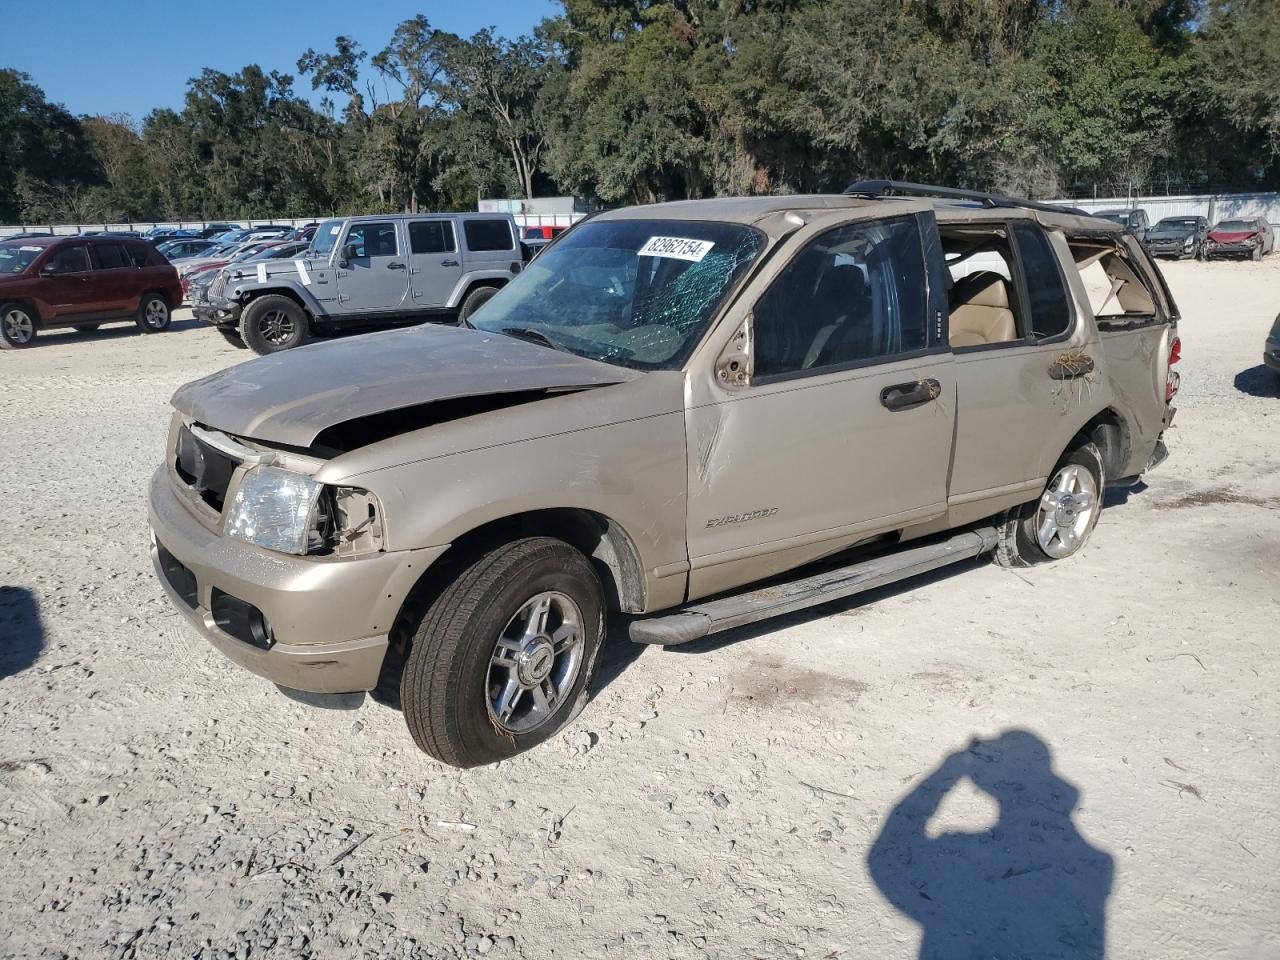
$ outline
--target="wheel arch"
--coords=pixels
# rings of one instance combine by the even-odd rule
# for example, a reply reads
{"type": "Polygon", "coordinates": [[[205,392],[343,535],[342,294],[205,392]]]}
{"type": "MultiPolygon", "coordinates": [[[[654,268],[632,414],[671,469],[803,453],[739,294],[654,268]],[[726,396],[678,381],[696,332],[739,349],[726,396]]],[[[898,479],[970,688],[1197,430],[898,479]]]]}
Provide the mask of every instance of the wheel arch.
{"type": "Polygon", "coordinates": [[[523,512],[488,521],[456,538],[445,553],[423,574],[410,595],[429,589],[429,582],[435,578],[447,579],[452,570],[499,544],[523,537],[544,536],[562,540],[582,552],[592,563],[601,579],[610,608],[630,613],[643,612],[645,602],[644,570],[638,549],[629,534],[614,519],[588,509],[556,507],[523,512]]]}
{"type": "Polygon", "coordinates": [[[1072,438],[1062,455],[1082,442],[1093,442],[1101,454],[1105,481],[1112,481],[1122,477],[1129,459],[1132,442],[1132,434],[1130,426],[1124,415],[1113,407],[1106,407],[1087,420],[1072,438]]]}
{"type": "Polygon", "coordinates": [[[293,301],[313,320],[322,315],[313,299],[301,293],[297,289],[287,285],[254,287],[242,290],[237,297],[243,309],[247,309],[253,302],[265,296],[276,295],[285,297],[293,301]]]}
{"type": "Polygon", "coordinates": [[[40,330],[45,329],[45,320],[41,313],[37,301],[27,297],[19,296],[12,297],[0,297],[0,307],[8,305],[16,305],[26,310],[34,321],[35,329],[40,330]]]}
{"type": "Polygon", "coordinates": [[[510,275],[493,273],[461,280],[451,296],[448,305],[448,309],[459,309],[469,296],[476,290],[483,287],[502,288],[510,282],[510,275]]]}
{"type": "Polygon", "coordinates": [[[604,589],[607,609],[638,614],[645,609],[646,585],[641,558],[632,538],[617,522],[598,512],[577,508],[549,508],[518,513],[486,522],[455,539],[448,549],[424,572],[406,596],[390,633],[390,645],[380,672],[375,698],[397,704],[399,678],[419,619],[456,576],[482,554],[506,542],[530,536],[546,536],[561,540],[581,551],[596,570],[604,589]]]}

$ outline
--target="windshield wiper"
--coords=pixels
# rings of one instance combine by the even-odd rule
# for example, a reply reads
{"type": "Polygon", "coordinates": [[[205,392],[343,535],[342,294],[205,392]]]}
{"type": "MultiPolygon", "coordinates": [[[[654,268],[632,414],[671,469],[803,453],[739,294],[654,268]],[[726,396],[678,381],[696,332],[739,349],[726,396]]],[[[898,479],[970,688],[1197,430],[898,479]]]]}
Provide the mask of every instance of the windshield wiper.
{"type": "Polygon", "coordinates": [[[536,343],[561,352],[571,352],[564,346],[553,340],[542,332],[530,328],[518,327],[503,327],[500,332],[506,335],[536,343]]]}

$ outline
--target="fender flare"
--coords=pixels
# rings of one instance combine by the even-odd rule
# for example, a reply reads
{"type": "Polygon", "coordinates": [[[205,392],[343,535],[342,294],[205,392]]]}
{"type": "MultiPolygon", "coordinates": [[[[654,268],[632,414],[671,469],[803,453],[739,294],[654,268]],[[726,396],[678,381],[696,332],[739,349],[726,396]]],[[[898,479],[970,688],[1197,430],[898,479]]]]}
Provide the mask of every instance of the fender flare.
{"type": "Polygon", "coordinates": [[[279,279],[272,279],[266,282],[261,282],[250,280],[237,282],[226,291],[225,297],[245,305],[253,299],[268,294],[284,295],[299,302],[313,317],[325,317],[327,312],[316,297],[302,284],[294,281],[279,279]]]}
{"type": "Polygon", "coordinates": [[[502,286],[511,281],[514,276],[509,270],[492,269],[473,271],[464,274],[455,285],[446,303],[447,309],[458,309],[469,292],[477,283],[496,286],[502,286]],[[485,281],[500,281],[492,284],[485,284],[485,281]]]}

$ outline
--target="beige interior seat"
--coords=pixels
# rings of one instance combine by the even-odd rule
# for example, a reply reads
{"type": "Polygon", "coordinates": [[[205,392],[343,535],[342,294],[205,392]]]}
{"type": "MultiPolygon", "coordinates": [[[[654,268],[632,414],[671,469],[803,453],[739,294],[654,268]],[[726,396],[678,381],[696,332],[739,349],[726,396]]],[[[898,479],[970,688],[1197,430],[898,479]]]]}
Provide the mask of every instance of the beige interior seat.
{"type": "Polygon", "coordinates": [[[951,306],[949,327],[951,347],[959,347],[1016,340],[1017,336],[1015,317],[1011,309],[1008,282],[998,273],[983,271],[961,279],[953,287],[950,296],[951,306]]]}

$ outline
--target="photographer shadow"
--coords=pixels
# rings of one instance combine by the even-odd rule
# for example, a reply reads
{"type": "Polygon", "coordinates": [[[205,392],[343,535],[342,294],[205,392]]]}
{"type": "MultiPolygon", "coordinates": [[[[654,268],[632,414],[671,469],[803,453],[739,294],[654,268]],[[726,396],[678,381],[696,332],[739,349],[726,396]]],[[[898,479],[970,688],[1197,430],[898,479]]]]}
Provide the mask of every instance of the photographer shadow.
{"type": "Polygon", "coordinates": [[[872,878],[888,901],[922,927],[921,960],[1011,960],[1015,958],[1099,960],[1105,956],[1105,906],[1113,884],[1114,858],[1089,844],[1076,829],[1071,817],[1080,792],[1052,771],[1049,747],[1031,732],[1012,729],[991,741],[975,741],[949,756],[894,807],[867,857],[872,878]],[[926,827],[945,797],[965,778],[999,805],[998,821],[988,831],[946,832],[931,836],[926,827]]]}

